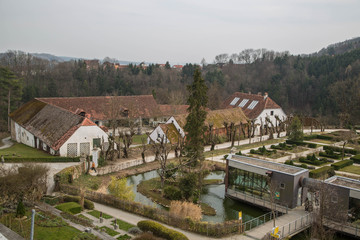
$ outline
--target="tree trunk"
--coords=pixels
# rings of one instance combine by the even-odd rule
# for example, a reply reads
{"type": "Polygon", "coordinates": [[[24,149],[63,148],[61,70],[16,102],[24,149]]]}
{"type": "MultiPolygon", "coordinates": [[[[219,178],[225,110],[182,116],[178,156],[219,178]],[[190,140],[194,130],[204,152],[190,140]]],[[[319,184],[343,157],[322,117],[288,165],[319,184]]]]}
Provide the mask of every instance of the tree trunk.
{"type": "Polygon", "coordinates": [[[11,130],[11,126],[10,117],[9,117],[11,109],[10,110],[11,106],[11,91],[9,87],[8,96],[8,132],[12,131],[11,130]]]}

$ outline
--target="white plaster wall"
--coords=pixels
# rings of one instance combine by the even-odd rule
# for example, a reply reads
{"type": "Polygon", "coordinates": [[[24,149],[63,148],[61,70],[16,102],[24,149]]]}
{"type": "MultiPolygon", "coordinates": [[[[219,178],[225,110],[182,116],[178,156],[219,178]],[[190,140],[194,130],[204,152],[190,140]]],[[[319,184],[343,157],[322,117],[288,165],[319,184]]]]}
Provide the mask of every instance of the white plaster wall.
{"type": "Polygon", "coordinates": [[[108,136],[100,127],[96,126],[81,126],[81,127],[77,129],[73,135],[60,147],[59,152],[60,156],[67,156],[67,144],[70,143],[77,143],[77,156],[81,155],[80,154],[80,143],[90,142],[90,154],[93,147],[93,139],[96,138],[104,139],[104,142],[108,142],[108,136]]]}
{"type": "Polygon", "coordinates": [[[19,125],[20,124],[15,123],[15,127],[16,139],[17,142],[22,143],[31,147],[35,147],[34,136],[33,134],[32,134],[28,131],[19,125]]]}
{"type": "Polygon", "coordinates": [[[276,125],[276,120],[275,116],[277,115],[282,120],[287,118],[287,116],[282,109],[264,109],[261,113],[256,119],[255,124],[258,124],[258,126],[255,132],[255,135],[259,135],[260,133],[260,127],[261,123],[260,118],[262,118],[264,126],[266,124],[265,119],[268,116],[270,120],[273,124],[275,127],[276,125]],[[271,111],[273,111],[273,115],[271,115],[271,111]]]}
{"type": "MultiPolygon", "coordinates": [[[[157,126],[149,136],[147,141],[149,145],[150,141],[150,139],[154,141],[155,143],[159,143],[158,138],[158,137],[162,138],[165,134],[163,130],[162,130],[160,126],[157,126]]],[[[171,141],[167,140],[167,144],[168,143],[171,141]]]]}
{"type": "Polygon", "coordinates": [[[173,123],[178,131],[179,131],[182,137],[185,137],[185,133],[178,123],[177,122],[174,117],[171,117],[171,119],[170,117],[166,123],[168,124],[169,123],[173,123]]]}

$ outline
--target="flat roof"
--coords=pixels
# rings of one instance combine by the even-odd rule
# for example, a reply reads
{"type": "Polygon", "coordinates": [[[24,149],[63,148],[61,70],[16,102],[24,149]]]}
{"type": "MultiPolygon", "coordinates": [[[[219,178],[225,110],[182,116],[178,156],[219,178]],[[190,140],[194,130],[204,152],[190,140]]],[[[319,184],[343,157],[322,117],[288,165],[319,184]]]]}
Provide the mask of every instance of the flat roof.
{"type": "Polygon", "coordinates": [[[335,185],[358,191],[360,191],[360,181],[358,180],[353,179],[335,175],[335,176],[332,177],[325,180],[325,182],[335,185]]]}
{"type": "Polygon", "coordinates": [[[287,174],[296,175],[300,173],[308,171],[308,169],[305,169],[289,165],[278,163],[268,161],[260,159],[245,156],[239,155],[230,155],[227,159],[241,162],[248,165],[278,172],[287,173],[287,174]]]}

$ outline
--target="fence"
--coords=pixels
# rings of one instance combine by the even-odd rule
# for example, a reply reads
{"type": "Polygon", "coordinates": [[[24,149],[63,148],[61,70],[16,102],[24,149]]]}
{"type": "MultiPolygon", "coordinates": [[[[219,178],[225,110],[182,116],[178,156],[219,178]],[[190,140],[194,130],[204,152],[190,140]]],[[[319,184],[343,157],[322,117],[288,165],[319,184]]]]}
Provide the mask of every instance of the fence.
{"type": "MultiPolygon", "coordinates": [[[[271,202],[263,198],[257,197],[255,195],[249,194],[244,193],[246,192],[241,192],[233,190],[229,188],[227,190],[227,195],[237,198],[244,201],[249,202],[255,205],[264,207],[270,209],[272,209],[271,202]]],[[[283,206],[278,204],[274,204],[274,210],[280,212],[284,213],[288,213],[288,208],[287,206],[283,206]]]]}
{"type": "MultiPolygon", "coordinates": [[[[272,213],[273,212],[270,212],[256,218],[250,220],[242,224],[242,232],[247,231],[248,231],[261,225],[267,223],[265,222],[271,221],[274,217],[272,213]]],[[[280,216],[278,215],[282,213],[276,212],[275,212],[275,219],[276,218],[280,216]]]]}
{"type": "Polygon", "coordinates": [[[280,239],[295,234],[304,230],[308,228],[312,223],[312,213],[309,213],[287,224],[280,227],[279,226],[279,231],[280,239]]]}
{"type": "MultiPolygon", "coordinates": [[[[111,173],[120,171],[121,170],[126,169],[131,167],[140,165],[144,163],[142,159],[131,159],[133,160],[129,160],[122,162],[118,163],[115,165],[110,165],[102,167],[97,168],[97,174],[99,175],[103,175],[111,173]]],[[[155,161],[153,160],[155,159],[152,155],[151,158],[146,159],[147,164],[149,162],[155,161]]]]}
{"type": "MultiPolygon", "coordinates": [[[[85,198],[105,205],[110,206],[129,212],[156,220],[179,228],[200,234],[213,237],[221,237],[240,232],[239,231],[240,221],[238,220],[227,221],[222,223],[213,223],[198,221],[194,221],[189,218],[181,218],[168,212],[164,210],[145,205],[135,202],[123,200],[117,198],[111,195],[95,192],[90,190],[86,190],[84,194],[85,194],[85,198]]],[[[60,190],[65,193],[72,195],[79,195],[80,192],[79,188],[70,185],[60,184],[60,190]]],[[[248,222],[244,224],[248,227],[250,226],[255,227],[248,222]]],[[[243,232],[246,228],[245,226],[241,232],[243,232]]]]}

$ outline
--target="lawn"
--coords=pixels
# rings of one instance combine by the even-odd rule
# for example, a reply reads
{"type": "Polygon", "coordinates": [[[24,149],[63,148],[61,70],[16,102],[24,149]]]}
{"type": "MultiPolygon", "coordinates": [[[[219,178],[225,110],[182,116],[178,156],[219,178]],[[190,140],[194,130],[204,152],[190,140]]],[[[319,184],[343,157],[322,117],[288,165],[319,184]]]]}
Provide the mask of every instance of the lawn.
{"type": "Polygon", "coordinates": [[[90,189],[94,190],[98,190],[104,180],[108,178],[108,176],[92,176],[88,174],[82,174],[75,181],[74,179],[74,184],[78,186],[84,186],[90,189]]]}
{"type": "Polygon", "coordinates": [[[119,234],[120,234],[120,233],[108,227],[104,226],[102,227],[100,227],[100,229],[104,229],[107,234],[111,236],[115,236],[119,234]]]}
{"type": "Polygon", "coordinates": [[[339,170],[341,171],[351,173],[360,175],[360,166],[351,165],[346,167],[345,167],[339,170]]]}
{"type": "Polygon", "coordinates": [[[0,155],[4,155],[6,157],[15,157],[19,158],[19,157],[38,158],[36,157],[40,158],[44,157],[48,158],[55,157],[45,152],[38,149],[33,148],[19,143],[15,143],[14,145],[9,148],[3,149],[0,150],[0,155]]]}
{"type": "Polygon", "coordinates": [[[135,135],[132,137],[133,143],[131,144],[142,144],[142,141],[140,140],[145,139],[145,144],[147,144],[146,138],[147,140],[147,135],[145,134],[141,134],[143,135],[135,135]]]}
{"type": "MultiPolygon", "coordinates": [[[[121,220],[119,219],[115,219],[117,220],[117,224],[120,230],[121,229],[125,231],[128,231],[130,228],[135,227],[136,227],[136,226],[121,220]]],[[[114,221],[116,220],[113,220],[112,223],[112,225],[114,225],[114,221]]]]}
{"type": "MultiPolygon", "coordinates": [[[[97,218],[100,218],[100,211],[96,210],[92,210],[94,211],[87,212],[87,214],[91,215],[97,218]]],[[[113,218],[113,217],[104,213],[103,213],[102,217],[105,219],[109,219],[113,218]]]]}
{"type": "Polygon", "coordinates": [[[0,147],[3,146],[2,138],[3,139],[7,137],[11,135],[7,132],[0,132],[0,147]]]}
{"type": "MultiPolygon", "coordinates": [[[[34,239],[37,240],[57,240],[80,239],[86,239],[93,240],[98,239],[94,235],[82,232],[70,226],[60,218],[45,212],[36,212],[41,215],[36,216],[35,220],[34,239]],[[80,238],[80,236],[85,237],[86,234],[87,238],[80,238]]],[[[26,212],[27,219],[21,220],[15,220],[15,214],[11,213],[9,214],[5,214],[0,218],[0,222],[6,226],[10,228],[26,239],[30,239],[31,212],[28,209],[26,212]]]]}
{"type": "Polygon", "coordinates": [[[336,142],[334,141],[322,139],[313,139],[309,141],[314,142],[325,144],[332,144],[336,142]]]}

